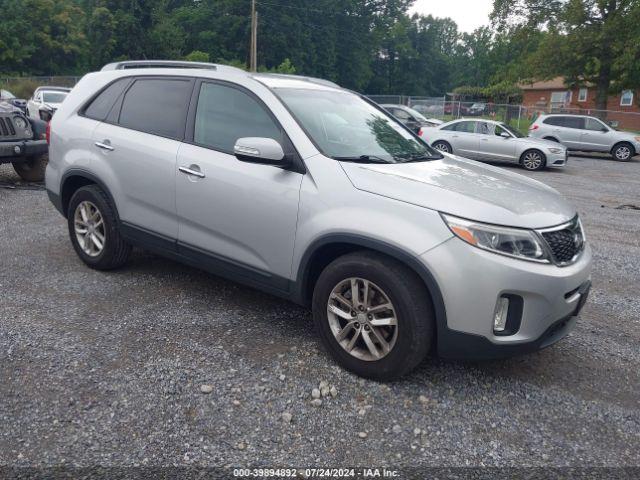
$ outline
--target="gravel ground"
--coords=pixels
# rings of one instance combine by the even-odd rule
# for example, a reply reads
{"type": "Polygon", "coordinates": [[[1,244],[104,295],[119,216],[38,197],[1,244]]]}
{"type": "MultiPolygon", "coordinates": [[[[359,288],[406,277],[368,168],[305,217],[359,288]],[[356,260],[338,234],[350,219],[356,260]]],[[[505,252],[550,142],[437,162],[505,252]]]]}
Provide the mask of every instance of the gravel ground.
{"type": "Polygon", "coordinates": [[[86,268],[71,249],[64,219],[54,210],[42,189],[6,188],[19,183],[10,166],[0,166],[0,457],[0,466],[133,466],[383,466],[640,466],[640,210],[617,208],[627,204],[640,206],[640,160],[622,164],[605,158],[573,157],[567,169],[527,174],[557,188],[578,207],[595,254],[592,295],[575,330],[568,338],[545,351],[503,361],[464,363],[430,359],[404,380],[387,384],[361,380],[337,367],[315,340],[309,311],[256,291],[143,252],[137,252],[126,269],[103,274],[86,268]],[[322,382],[334,390],[313,404],[312,392],[322,382]]]}

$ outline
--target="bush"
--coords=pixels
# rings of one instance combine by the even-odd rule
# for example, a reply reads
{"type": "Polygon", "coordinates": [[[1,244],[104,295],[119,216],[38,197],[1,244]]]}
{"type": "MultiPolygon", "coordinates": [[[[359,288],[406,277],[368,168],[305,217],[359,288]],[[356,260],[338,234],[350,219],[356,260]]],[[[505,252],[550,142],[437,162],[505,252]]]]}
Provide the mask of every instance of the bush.
{"type": "Polygon", "coordinates": [[[26,99],[30,98],[37,87],[42,85],[38,82],[32,79],[26,78],[25,79],[15,80],[5,84],[1,84],[0,87],[5,90],[7,90],[17,97],[19,98],[26,99]]]}

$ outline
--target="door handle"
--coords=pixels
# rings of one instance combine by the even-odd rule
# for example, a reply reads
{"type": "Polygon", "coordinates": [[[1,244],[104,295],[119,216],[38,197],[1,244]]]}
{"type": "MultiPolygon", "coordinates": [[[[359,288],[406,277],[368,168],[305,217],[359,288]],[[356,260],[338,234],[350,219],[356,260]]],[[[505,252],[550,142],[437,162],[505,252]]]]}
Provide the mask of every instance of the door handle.
{"type": "Polygon", "coordinates": [[[105,142],[95,142],[95,146],[101,149],[109,151],[113,151],[114,149],[114,147],[109,144],[111,143],[107,140],[103,141],[105,142]]]}
{"type": "Polygon", "coordinates": [[[193,165],[189,167],[183,166],[179,166],[179,171],[188,175],[191,175],[200,178],[205,178],[206,176],[204,173],[199,170],[196,170],[190,167],[195,167],[197,166],[193,165]]]}

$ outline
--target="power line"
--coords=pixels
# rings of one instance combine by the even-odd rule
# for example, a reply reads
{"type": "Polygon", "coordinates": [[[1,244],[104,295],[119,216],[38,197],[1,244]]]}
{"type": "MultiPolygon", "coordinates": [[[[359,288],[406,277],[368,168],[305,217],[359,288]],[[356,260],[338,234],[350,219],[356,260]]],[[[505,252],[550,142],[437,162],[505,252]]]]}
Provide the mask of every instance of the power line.
{"type": "Polygon", "coordinates": [[[258,5],[268,5],[273,7],[277,7],[293,9],[305,11],[312,12],[320,13],[324,15],[339,16],[350,18],[363,18],[358,15],[351,15],[343,13],[328,12],[328,11],[317,9],[280,4],[275,3],[265,2],[261,0],[257,0],[258,5]]]}

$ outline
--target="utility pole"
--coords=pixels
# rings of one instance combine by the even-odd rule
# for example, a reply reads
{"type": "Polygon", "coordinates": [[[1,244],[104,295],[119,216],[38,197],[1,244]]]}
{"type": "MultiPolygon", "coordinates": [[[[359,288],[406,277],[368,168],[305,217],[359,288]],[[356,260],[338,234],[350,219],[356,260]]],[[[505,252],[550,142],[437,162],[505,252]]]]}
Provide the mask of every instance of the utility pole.
{"type": "Polygon", "coordinates": [[[256,0],[252,0],[251,9],[251,34],[250,57],[250,71],[255,72],[257,71],[257,19],[256,4],[256,0]]]}

